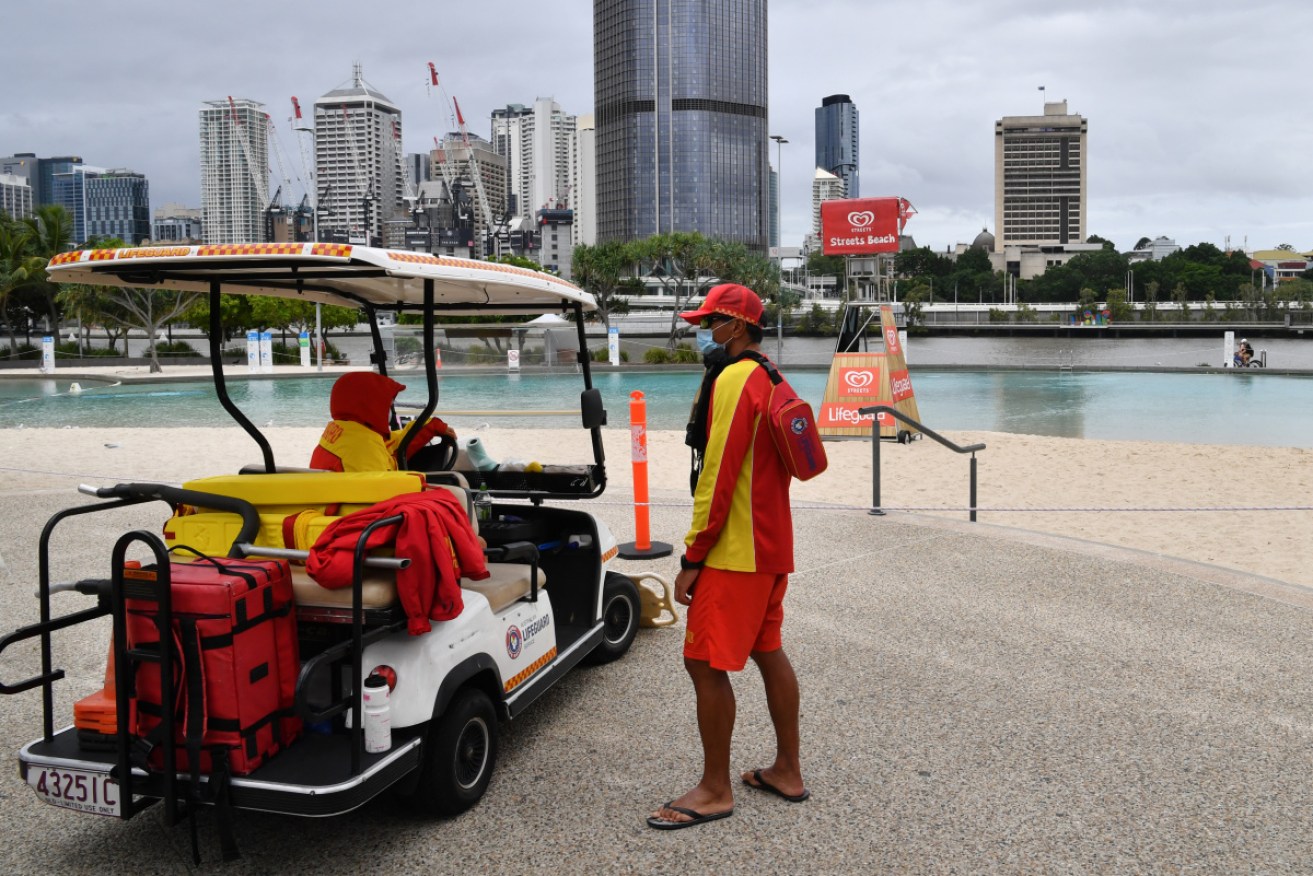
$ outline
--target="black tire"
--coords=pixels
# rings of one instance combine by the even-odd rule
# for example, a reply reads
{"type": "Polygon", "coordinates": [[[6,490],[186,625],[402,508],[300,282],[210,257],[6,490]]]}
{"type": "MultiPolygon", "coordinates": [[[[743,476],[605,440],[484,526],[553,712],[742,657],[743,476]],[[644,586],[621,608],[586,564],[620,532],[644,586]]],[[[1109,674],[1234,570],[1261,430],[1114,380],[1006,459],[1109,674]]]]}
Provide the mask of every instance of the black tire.
{"type": "Polygon", "coordinates": [[[627,653],[636,635],[641,614],[641,604],[637,587],[631,579],[619,573],[607,572],[604,580],[602,605],[603,639],[583,661],[589,664],[597,665],[608,663],[618,659],[627,653]]]}
{"type": "Polygon", "coordinates": [[[900,444],[910,444],[911,440],[911,435],[910,431],[904,430],[900,430],[897,434],[897,442],[900,444]]]}
{"type": "Polygon", "coordinates": [[[475,806],[485,793],[495,766],[497,753],[497,725],[495,709],[487,694],[475,688],[465,688],[456,694],[444,712],[429,728],[417,786],[410,799],[427,813],[442,816],[455,816],[475,806]]]}

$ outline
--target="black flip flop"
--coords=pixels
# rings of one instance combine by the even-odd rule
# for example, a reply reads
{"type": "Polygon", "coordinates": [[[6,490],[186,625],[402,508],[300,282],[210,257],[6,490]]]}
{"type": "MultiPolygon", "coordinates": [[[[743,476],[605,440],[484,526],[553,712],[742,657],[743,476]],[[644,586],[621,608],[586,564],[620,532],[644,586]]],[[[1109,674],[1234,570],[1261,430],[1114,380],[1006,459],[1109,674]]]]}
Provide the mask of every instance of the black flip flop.
{"type": "Polygon", "coordinates": [[[666,804],[662,807],[690,817],[689,821],[673,821],[653,816],[647,817],[647,823],[650,828],[661,830],[674,830],[686,828],[729,817],[733,814],[733,809],[717,813],[703,814],[687,808],[672,805],[673,801],[666,804]]]}
{"type": "Polygon", "coordinates": [[[810,791],[805,789],[799,795],[792,795],[785,793],[768,782],[762,775],[762,770],[754,770],[752,774],[757,784],[749,782],[746,778],[742,780],[744,785],[754,789],[771,793],[791,803],[802,803],[811,797],[810,791]]]}

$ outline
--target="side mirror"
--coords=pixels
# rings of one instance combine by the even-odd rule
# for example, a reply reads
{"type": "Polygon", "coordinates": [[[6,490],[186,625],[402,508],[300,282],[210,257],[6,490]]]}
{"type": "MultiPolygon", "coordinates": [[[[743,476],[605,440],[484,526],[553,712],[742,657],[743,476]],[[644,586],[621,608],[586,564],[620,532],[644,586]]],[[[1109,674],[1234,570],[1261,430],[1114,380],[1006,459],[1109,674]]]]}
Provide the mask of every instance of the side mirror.
{"type": "Polygon", "coordinates": [[[597,428],[606,425],[607,421],[606,411],[603,405],[602,396],[599,389],[593,388],[581,392],[581,405],[582,421],[584,428],[589,429],[597,428]]]}

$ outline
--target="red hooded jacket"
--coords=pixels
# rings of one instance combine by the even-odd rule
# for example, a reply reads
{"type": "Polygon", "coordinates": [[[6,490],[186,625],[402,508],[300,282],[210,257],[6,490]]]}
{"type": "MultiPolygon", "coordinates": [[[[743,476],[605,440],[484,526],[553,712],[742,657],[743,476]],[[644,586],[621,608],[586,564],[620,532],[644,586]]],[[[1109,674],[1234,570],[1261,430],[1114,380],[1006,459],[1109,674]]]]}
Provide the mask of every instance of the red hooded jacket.
{"type": "Polygon", "coordinates": [[[463,577],[479,580],[489,577],[481,546],[471,524],[466,507],[454,494],[442,488],[419,493],[405,494],[342,517],[326,528],[310,551],[305,569],[317,583],[331,590],[351,587],[355,547],[363,530],[376,520],[400,514],[403,521],[377,528],[367,540],[367,547],[393,546],[397,556],[411,559],[409,567],[396,573],[397,592],[409,621],[408,628],[412,636],[431,631],[430,620],[442,621],[457,617],[464,608],[458,578],[463,577]]]}
{"type": "MultiPolygon", "coordinates": [[[[330,412],[333,419],[326,427],[309,461],[312,468],[334,471],[370,471],[393,470],[397,468],[395,453],[407,429],[393,431],[390,427],[391,407],[397,395],[406,386],[370,370],[344,374],[334,382],[330,397],[330,412]]],[[[435,436],[447,432],[447,425],[435,417],[428,420],[408,446],[409,455],[414,456],[435,436]]]]}

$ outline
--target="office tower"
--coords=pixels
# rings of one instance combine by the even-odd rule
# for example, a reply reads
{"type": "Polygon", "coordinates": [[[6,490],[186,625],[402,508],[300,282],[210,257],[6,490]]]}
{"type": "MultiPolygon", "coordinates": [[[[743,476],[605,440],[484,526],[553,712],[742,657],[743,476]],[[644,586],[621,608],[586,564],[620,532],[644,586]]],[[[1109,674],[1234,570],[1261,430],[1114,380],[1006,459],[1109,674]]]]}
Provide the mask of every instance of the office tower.
{"type": "Polygon", "coordinates": [[[819,240],[821,233],[821,205],[825,200],[840,199],[847,197],[846,186],[842,178],[822,168],[817,167],[814,175],[812,189],[812,233],[819,240]]]}
{"type": "Polygon", "coordinates": [[[88,175],[85,180],[85,239],[90,240],[117,238],[130,245],[138,245],[151,237],[148,181],[143,174],[124,169],[113,169],[100,174],[88,175]]]}
{"type": "Polygon", "coordinates": [[[0,172],[0,213],[12,219],[21,219],[32,215],[33,208],[32,191],[27,178],[7,173],[0,172]]]}
{"type": "Polygon", "coordinates": [[[404,199],[404,162],[401,144],[401,113],[396,104],[364,80],[361,65],[355,63],[351,80],[315,100],[316,163],[320,211],[319,225],[322,237],[327,228],[334,239],[401,247],[404,242],[404,230],[410,219],[404,199]]]}
{"type": "Polygon", "coordinates": [[[18,153],[12,156],[0,158],[0,174],[10,174],[26,179],[31,189],[33,207],[55,203],[53,176],[57,173],[68,173],[74,166],[82,164],[82,157],[72,156],[40,158],[33,153],[18,153]]]}
{"type": "Polygon", "coordinates": [[[230,98],[206,101],[199,111],[202,203],[202,220],[205,242],[210,244],[263,242],[267,240],[266,211],[269,205],[269,120],[262,103],[247,99],[230,98]]]}
{"type": "Polygon", "coordinates": [[[767,0],[594,0],[594,30],[598,224],[599,241],[639,239],[658,233],[693,230],[711,238],[740,242],[764,253],[769,229],[767,30],[767,0]]]}
{"type": "Polygon", "coordinates": [[[202,213],[200,209],[187,207],[177,203],[167,203],[155,210],[152,225],[151,239],[155,242],[167,242],[186,243],[201,242],[203,237],[202,213]]]}
{"type": "Polygon", "coordinates": [[[1032,245],[1080,243],[1086,239],[1087,203],[1087,120],[1080,116],[1068,114],[1066,101],[1044,103],[1044,115],[1004,117],[995,123],[995,250],[1001,252],[1008,245],[1028,244],[1032,245]]]}
{"type": "Polygon", "coordinates": [[[570,190],[569,201],[573,211],[572,233],[574,246],[597,244],[596,144],[594,115],[579,115],[576,120],[576,135],[574,139],[571,163],[570,190]]]}
{"type": "Polygon", "coordinates": [[[441,148],[433,150],[431,175],[434,180],[442,180],[453,208],[456,225],[468,224],[472,231],[477,257],[484,257],[491,249],[488,243],[488,234],[497,230],[509,215],[507,211],[507,183],[508,161],[506,156],[498,155],[489,141],[472,134],[468,134],[468,145],[459,133],[450,133],[441,141],[441,148]]]}
{"type": "Polygon", "coordinates": [[[822,105],[815,110],[815,165],[841,177],[845,182],[847,197],[856,198],[860,196],[859,175],[859,112],[847,94],[837,94],[823,98],[822,105]]]}
{"type": "Polygon", "coordinates": [[[106,172],[104,168],[95,167],[83,164],[71,165],[66,171],[53,174],[51,180],[51,203],[63,206],[71,220],[73,242],[79,244],[88,242],[90,236],[86,225],[87,211],[87,182],[106,172]]]}
{"type": "Polygon", "coordinates": [[[429,153],[406,153],[405,158],[405,166],[409,184],[417,194],[419,187],[422,183],[430,181],[431,159],[429,153]]]}

